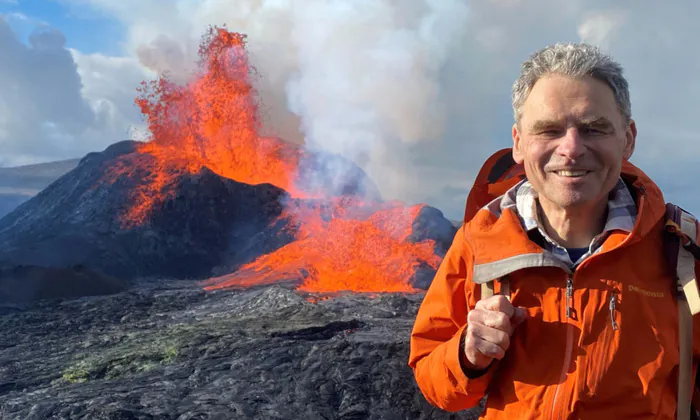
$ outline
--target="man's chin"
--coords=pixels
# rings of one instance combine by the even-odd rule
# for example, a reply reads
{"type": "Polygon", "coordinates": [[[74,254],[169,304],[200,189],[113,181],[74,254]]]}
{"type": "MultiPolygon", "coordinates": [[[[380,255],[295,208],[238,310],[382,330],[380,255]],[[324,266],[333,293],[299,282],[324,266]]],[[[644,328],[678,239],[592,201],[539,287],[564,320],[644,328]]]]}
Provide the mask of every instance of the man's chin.
{"type": "Polygon", "coordinates": [[[560,192],[556,194],[551,195],[552,198],[550,202],[557,207],[566,210],[574,210],[584,208],[589,208],[595,204],[595,198],[590,197],[582,192],[576,191],[573,191],[564,193],[560,192]]]}

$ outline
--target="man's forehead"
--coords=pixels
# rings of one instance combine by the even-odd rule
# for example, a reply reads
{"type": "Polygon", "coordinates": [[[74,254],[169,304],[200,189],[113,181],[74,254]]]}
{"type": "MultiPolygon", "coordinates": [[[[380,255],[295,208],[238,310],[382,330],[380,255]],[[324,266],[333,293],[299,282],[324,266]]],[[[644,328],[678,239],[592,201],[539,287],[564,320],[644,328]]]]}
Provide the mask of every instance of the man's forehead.
{"type": "Polygon", "coordinates": [[[613,93],[609,86],[591,76],[580,78],[556,75],[551,75],[542,78],[536,82],[523,104],[521,117],[531,122],[541,120],[586,122],[604,118],[610,121],[615,121],[622,117],[613,93]]]}

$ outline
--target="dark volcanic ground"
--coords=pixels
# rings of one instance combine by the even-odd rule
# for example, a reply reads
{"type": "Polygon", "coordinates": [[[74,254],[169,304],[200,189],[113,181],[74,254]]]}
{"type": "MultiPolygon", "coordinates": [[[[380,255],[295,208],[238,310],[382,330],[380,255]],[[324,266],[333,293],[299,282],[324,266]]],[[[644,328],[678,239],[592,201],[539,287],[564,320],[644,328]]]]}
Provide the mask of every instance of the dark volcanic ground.
{"type": "Polygon", "coordinates": [[[393,294],[372,296],[347,294],[312,303],[304,296],[280,286],[240,291],[205,292],[190,281],[146,282],[120,294],[63,301],[39,301],[0,316],[0,419],[411,419],[477,418],[477,413],[450,414],[431,407],[420,394],[407,364],[409,335],[422,295],[393,294]]]}

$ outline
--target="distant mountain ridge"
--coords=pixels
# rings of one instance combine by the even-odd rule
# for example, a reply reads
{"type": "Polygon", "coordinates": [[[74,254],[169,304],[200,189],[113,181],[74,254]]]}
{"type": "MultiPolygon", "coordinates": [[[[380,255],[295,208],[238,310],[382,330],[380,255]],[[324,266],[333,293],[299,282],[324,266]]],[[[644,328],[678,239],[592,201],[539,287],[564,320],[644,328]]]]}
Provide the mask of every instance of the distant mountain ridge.
{"type": "Polygon", "coordinates": [[[77,166],[80,159],[72,159],[12,167],[0,168],[0,218],[1,218],[38,193],[57,179],[77,166]]]}
{"type": "Polygon", "coordinates": [[[43,188],[51,182],[74,168],[78,165],[80,158],[70,159],[27,165],[12,167],[0,167],[0,186],[16,186],[20,185],[35,188],[43,188]]]}

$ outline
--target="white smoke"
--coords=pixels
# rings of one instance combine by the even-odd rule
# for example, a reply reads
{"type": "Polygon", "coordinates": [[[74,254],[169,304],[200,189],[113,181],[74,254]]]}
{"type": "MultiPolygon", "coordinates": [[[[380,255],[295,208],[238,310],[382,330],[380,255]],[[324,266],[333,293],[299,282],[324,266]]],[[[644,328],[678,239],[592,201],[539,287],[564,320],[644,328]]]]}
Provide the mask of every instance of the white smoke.
{"type": "Polygon", "coordinates": [[[412,187],[406,179],[403,163],[390,156],[415,143],[440,140],[444,132],[445,108],[440,73],[447,58],[454,54],[453,48],[463,41],[468,13],[466,0],[415,0],[409,1],[383,0],[290,0],[178,2],[178,7],[145,20],[144,14],[131,14],[128,9],[152,10],[157,2],[136,5],[133,1],[107,4],[106,0],[92,0],[95,4],[129,22],[131,49],[145,67],[160,73],[165,72],[182,82],[194,67],[200,37],[209,25],[226,25],[227,29],[247,34],[252,64],[258,69],[266,134],[277,135],[291,141],[303,141],[310,147],[340,154],[360,165],[375,181],[386,196],[396,197],[412,187]]]}
{"type": "Polygon", "coordinates": [[[397,142],[412,143],[439,139],[443,134],[445,110],[441,97],[440,71],[453,46],[464,34],[467,9],[463,2],[454,0],[429,0],[421,4],[413,2],[414,8],[402,9],[391,1],[358,0],[329,2],[321,0],[307,0],[296,4],[290,11],[293,22],[291,40],[298,55],[298,70],[291,74],[286,87],[290,109],[301,118],[301,128],[307,144],[348,157],[366,169],[372,177],[392,195],[402,193],[401,176],[403,171],[388,166],[385,155],[397,147],[397,142]]]}

